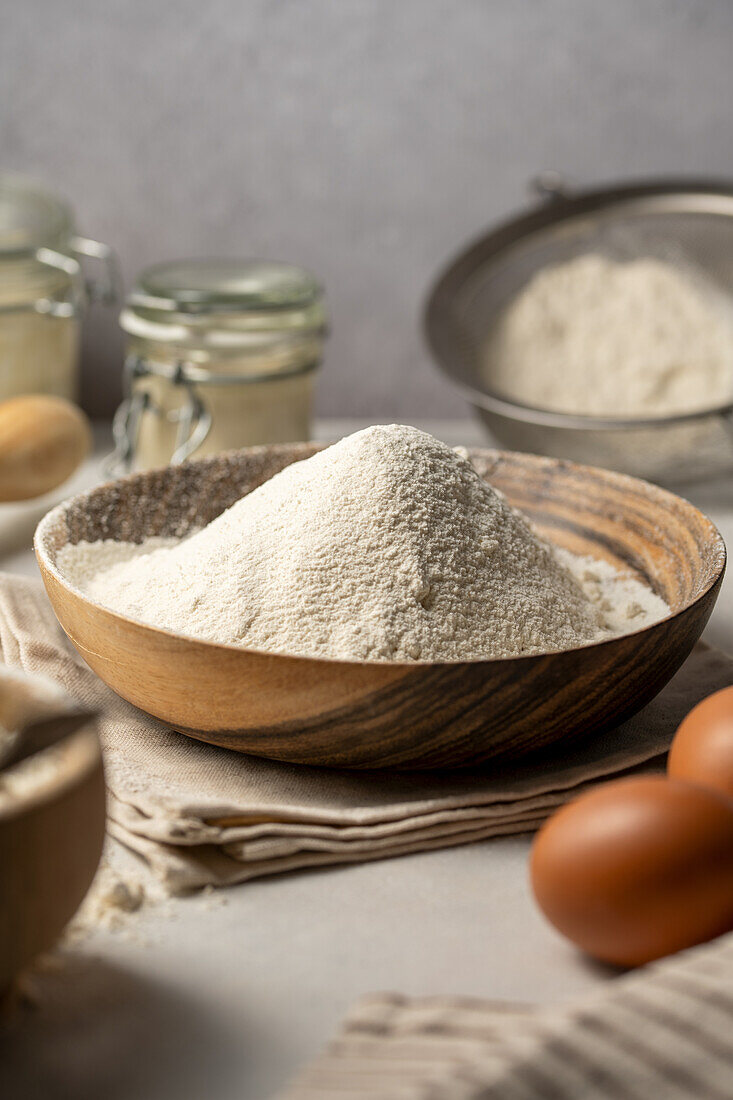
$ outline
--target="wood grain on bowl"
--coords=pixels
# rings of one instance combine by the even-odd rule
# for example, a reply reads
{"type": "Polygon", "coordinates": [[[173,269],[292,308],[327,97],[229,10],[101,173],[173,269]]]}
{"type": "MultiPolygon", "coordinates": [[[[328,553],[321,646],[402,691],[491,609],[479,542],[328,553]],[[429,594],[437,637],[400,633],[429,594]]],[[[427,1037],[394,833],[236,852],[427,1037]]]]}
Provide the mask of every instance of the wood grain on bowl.
{"type": "Polygon", "coordinates": [[[557,742],[613,726],[649,702],[679,668],[700,635],[715,603],[725,567],[725,547],[714,525],[688,501],[624,475],[534,456],[479,450],[469,452],[479,472],[529,516],[544,536],[576,553],[589,554],[632,571],[670,605],[670,617],[633,634],[578,649],[539,656],[468,662],[406,664],[306,659],[235,648],[187,638],[135,622],[91,602],[66,581],[55,564],[62,545],[108,538],[138,542],[150,535],[181,536],[206,523],[289,463],[312,455],[318,445],[258,447],[133,476],[86,493],[52,511],[37,529],[36,550],[46,588],[62,627],[89,665],[120,695],[173,728],[211,743],[294,763],[361,768],[435,768],[514,758],[557,742]]]}

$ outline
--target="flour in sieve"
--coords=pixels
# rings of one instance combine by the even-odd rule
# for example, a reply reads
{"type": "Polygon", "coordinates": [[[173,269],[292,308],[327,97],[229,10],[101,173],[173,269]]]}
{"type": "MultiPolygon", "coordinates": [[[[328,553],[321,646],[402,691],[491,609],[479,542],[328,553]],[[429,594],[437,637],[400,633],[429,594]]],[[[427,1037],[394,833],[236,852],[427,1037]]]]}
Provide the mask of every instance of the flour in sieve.
{"type": "Polygon", "coordinates": [[[589,253],[540,271],[529,281],[500,318],[485,348],[484,370],[487,380],[506,396],[524,403],[561,412],[605,416],[650,417],[689,412],[729,402],[733,393],[733,314],[729,299],[712,283],[650,256],[624,262],[589,253]]]}
{"type": "Polygon", "coordinates": [[[245,497],[202,530],[171,546],[114,547],[108,542],[68,546],[59,554],[58,565],[70,581],[99,603],[151,625],[213,641],[299,655],[384,661],[457,660],[529,654],[574,647],[664,616],[668,607],[640,583],[625,578],[621,603],[605,598],[618,577],[584,580],[589,562],[567,556],[563,561],[479,475],[465,457],[416,428],[394,425],[370,427],[283,471],[245,497]],[[629,618],[625,612],[633,603],[642,609],[629,618]]]}

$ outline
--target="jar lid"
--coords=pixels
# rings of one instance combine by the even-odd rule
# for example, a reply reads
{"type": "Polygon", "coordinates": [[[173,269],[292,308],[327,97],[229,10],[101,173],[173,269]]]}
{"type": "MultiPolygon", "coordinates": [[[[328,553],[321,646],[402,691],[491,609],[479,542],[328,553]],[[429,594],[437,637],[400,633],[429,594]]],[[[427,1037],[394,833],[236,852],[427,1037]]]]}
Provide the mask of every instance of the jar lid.
{"type": "Polygon", "coordinates": [[[73,232],[73,219],[71,211],[64,201],[40,188],[35,184],[19,177],[0,176],[0,256],[5,259],[33,254],[41,247],[65,249],[73,232]]]}
{"type": "Polygon", "coordinates": [[[308,271],[289,264],[269,261],[220,258],[183,260],[156,265],[143,271],[127,300],[127,309],[122,319],[124,328],[128,327],[124,320],[130,312],[151,322],[165,325],[176,322],[191,324],[215,314],[228,324],[237,320],[249,331],[279,329],[307,330],[322,327],[324,320],[322,287],[308,271]]]}

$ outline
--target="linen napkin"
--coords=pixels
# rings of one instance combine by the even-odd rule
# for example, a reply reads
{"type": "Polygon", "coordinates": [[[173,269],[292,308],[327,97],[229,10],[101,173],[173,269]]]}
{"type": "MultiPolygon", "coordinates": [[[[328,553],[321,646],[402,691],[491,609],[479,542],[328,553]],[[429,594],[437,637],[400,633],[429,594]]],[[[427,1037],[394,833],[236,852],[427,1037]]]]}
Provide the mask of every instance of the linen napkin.
{"type": "Polygon", "coordinates": [[[106,766],[110,834],[144,857],[169,891],[177,892],[208,885],[225,885],[292,869],[371,860],[536,829],[553,810],[597,779],[637,768],[658,768],[680,718],[702,697],[733,682],[733,659],[701,645],[662,693],[637,716],[611,732],[563,748],[541,762],[459,772],[357,772],[289,766],[209,746],[163,727],[118,697],[83,662],[59,627],[40,581],[0,573],[0,650],[6,664],[43,674],[61,685],[76,701],[97,710],[106,766]]]}
{"type": "Polygon", "coordinates": [[[733,934],[614,980],[596,992],[561,1007],[533,1008],[467,998],[410,998],[386,994],[364,998],[350,1011],[337,1037],[322,1056],[300,1074],[279,1100],[498,1100],[705,1100],[731,1100],[733,1085],[733,934]]]}

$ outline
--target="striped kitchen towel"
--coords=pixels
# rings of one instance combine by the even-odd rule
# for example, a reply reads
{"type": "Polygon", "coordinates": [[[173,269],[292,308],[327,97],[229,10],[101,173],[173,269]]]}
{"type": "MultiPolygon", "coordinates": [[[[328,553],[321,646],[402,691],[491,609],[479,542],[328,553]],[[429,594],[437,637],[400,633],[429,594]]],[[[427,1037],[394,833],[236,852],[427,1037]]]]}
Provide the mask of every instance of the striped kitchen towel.
{"type": "Polygon", "coordinates": [[[730,1100],[733,1096],[733,934],[615,979],[594,993],[560,1008],[531,1008],[464,998],[409,998],[386,994],[360,1000],[348,1016],[339,1035],[319,1059],[304,1070],[280,1100],[684,1100],[730,1100]]]}

